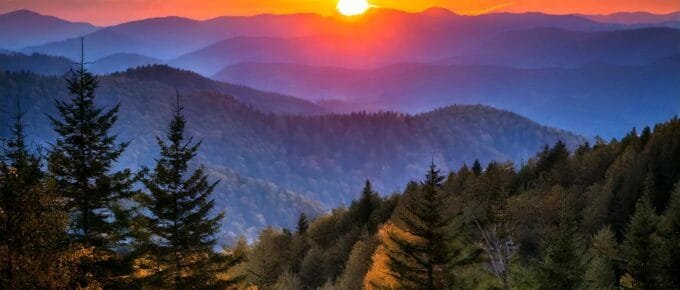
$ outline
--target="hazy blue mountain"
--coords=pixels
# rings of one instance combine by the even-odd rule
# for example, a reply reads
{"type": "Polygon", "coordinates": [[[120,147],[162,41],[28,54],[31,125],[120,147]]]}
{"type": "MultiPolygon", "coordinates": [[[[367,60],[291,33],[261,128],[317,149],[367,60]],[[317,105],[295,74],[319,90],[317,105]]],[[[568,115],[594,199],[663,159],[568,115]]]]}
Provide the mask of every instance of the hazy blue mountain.
{"type": "Polygon", "coordinates": [[[369,70],[356,70],[333,67],[317,67],[288,64],[240,64],[227,68],[214,77],[220,80],[240,84],[259,89],[293,95],[310,100],[338,100],[343,102],[323,103],[329,107],[340,106],[344,110],[395,110],[414,113],[427,111],[437,107],[453,104],[486,104],[520,113],[544,124],[592,136],[597,134],[607,137],[621,136],[631,128],[654,124],[680,113],[680,60],[677,56],[660,60],[645,66],[620,66],[595,63],[571,69],[557,68],[527,69],[493,66],[452,66],[425,64],[404,64],[369,70]]]}
{"type": "Polygon", "coordinates": [[[67,21],[51,16],[42,15],[28,10],[18,10],[12,12],[0,15],[0,48],[13,50],[17,50],[27,46],[41,45],[47,43],[88,34],[99,28],[87,23],[76,23],[67,21]]]}
{"type": "Polygon", "coordinates": [[[99,74],[104,74],[123,71],[128,69],[138,67],[164,63],[161,60],[137,54],[119,53],[102,58],[92,62],[90,68],[92,72],[99,74]]]}
{"type": "Polygon", "coordinates": [[[38,54],[27,55],[19,53],[10,53],[0,53],[0,71],[8,71],[12,72],[23,71],[28,71],[43,75],[53,75],[60,76],[69,71],[69,69],[73,66],[74,62],[72,60],[62,57],[57,57],[38,54]]]}
{"type": "MultiPolygon", "coordinates": [[[[317,105],[312,102],[280,94],[255,90],[247,87],[219,82],[205,78],[195,73],[176,69],[163,65],[145,65],[157,61],[143,56],[133,55],[115,55],[91,63],[87,66],[95,73],[106,74],[116,71],[118,76],[160,82],[186,92],[217,92],[234,96],[244,103],[258,110],[269,113],[314,115],[326,113],[330,110],[317,105]],[[127,66],[134,67],[141,65],[143,66],[136,69],[131,69],[122,75],[115,65],[121,65],[120,70],[127,70],[127,66]]],[[[27,71],[42,75],[53,76],[61,76],[68,72],[73,66],[75,62],[63,57],[57,57],[37,54],[29,55],[17,53],[0,54],[0,71],[16,72],[21,71],[27,71]]]]}
{"type": "MultiPolygon", "coordinates": [[[[118,103],[122,104],[120,119],[116,129],[122,139],[132,141],[131,146],[121,160],[121,165],[134,167],[152,163],[157,149],[153,136],[163,134],[177,88],[182,92],[189,124],[189,133],[204,142],[199,159],[211,169],[214,178],[221,178],[222,182],[216,192],[220,209],[228,210],[223,232],[246,233],[265,224],[291,227],[299,211],[317,212],[321,206],[328,208],[345,203],[358,196],[365,179],[370,178],[382,193],[389,194],[420,173],[433,159],[444,168],[456,168],[478,158],[484,162],[492,160],[525,160],[546,145],[563,139],[572,147],[583,140],[572,134],[542,126],[516,114],[482,106],[452,106],[417,115],[391,113],[309,116],[276,115],[261,113],[227,95],[214,91],[204,92],[193,90],[182,83],[180,76],[186,79],[186,83],[196,83],[191,74],[179,72],[172,77],[167,67],[155,66],[102,77],[98,92],[100,104],[110,106],[118,103]]],[[[67,95],[62,77],[47,77],[25,73],[0,73],[0,107],[12,108],[18,96],[27,112],[28,126],[32,141],[42,144],[54,136],[44,114],[54,114],[53,98],[62,99],[67,95]]],[[[6,134],[7,127],[0,127],[1,134],[6,134]]]]}
{"type": "Polygon", "coordinates": [[[219,82],[201,76],[193,72],[172,68],[165,65],[152,65],[129,70],[125,72],[112,74],[115,77],[132,78],[136,80],[154,82],[158,82],[184,92],[210,92],[230,95],[236,97],[240,102],[265,113],[303,115],[316,115],[330,112],[330,110],[319,106],[309,101],[285,95],[256,90],[248,87],[219,82]]]}
{"type": "MultiPolygon", "coordinates": [[[[201,48],[226,38],[243,35],[254,36],[270,36],[291,37],[311,34],[315,27],[319,27],[318,23],[325,20],[321,16],[309,14],[278,15],[265,15],[246,17],[223,17],[202,21],[179,17],[167,17],[139,20],[104,28],[86,36],[88,55],[92,58],[100,58],[115,54],[138,54],[160,59],[169,59],[201,48]]],[[[79,57],[80,39],[73,38],[24,49],[28,52],[40,52],[74,58],[79,57]]]]}
{"type": "Polygon", "coordinates": [[[549,67],[576,67],[595,62],[600,62],[619,65],[643,65],[680,53],[680,30],[663,27],[653,27],[635,29],[599,32],[581,32],[550,28],[537,28],[505,32],[482,43],[472,52],[446,60],[444,64],[466,64],[499,65],[534,68],[549,67]]]}

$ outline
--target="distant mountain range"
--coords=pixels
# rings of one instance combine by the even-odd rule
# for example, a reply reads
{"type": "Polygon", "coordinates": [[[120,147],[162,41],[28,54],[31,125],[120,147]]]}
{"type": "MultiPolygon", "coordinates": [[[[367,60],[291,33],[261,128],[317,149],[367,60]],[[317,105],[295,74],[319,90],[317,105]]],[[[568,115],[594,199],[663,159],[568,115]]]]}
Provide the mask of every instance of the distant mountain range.
{"type": "Polygon", "coordinates": [[[632,25],[641,24],[661,24],[673,22],[680,22],[680,12],[677,12],[665,14],[654,14],[646,12],[621,12],[605,15],[582,15],[585,17],[592,20],[600,22],[608,23],[632,25]]]}
{"type": "Polygon", "coordinates": [[[259,89],[293,95],[310,100],[335,99],[347,104],[350,111],[359,109],[376,110],[386,109],[412,113],[425,111],[450,104],[485,104],[517,112],[545,124],[574,131],[591,136],[599,135],[608,138],[622,135],[631,128],[640,127],[664,120],[680,113],[680,55],[643,66],[623,66],[594,63],[576,68],[521,69],[508,67],[490,66],[424,64],[401,64],[373,70],[356,70],[333,67],[317,67],[289,64],[241,64],[229,67],[215,76],[219,80],[241,84],[259,89]]]}
{"type": "Polygon", "coordinates": [[[91,24],[70,22],[51,16],[41,15],[28,10],[19,10],[9,13],[0,15],[0,48],[12,50],[18,50],[30,46],[34,46],[84,35],[91,33],[99,29],[91,24]]]}
{"type": "MultiPolygon", "coordinates": [[[[383,194],[389,194],[414,176],[418,176],[432,159],[444,168],[457,168],[464,163],[471,164],[477,157],[484,162],[492,160],[513,160],[518,162],[531,156],[545,145],[562,139],[572,147],[584,140],[572,134],[542,126],[516,114],[481,106],[453,106],[418,115],[407,115],[392,113],[310,116],[275,115],[260,112],[238,101],[249,99],[235,91],[234,98],[219,91],[219,85],[192,73],[161,66],[155,66],[102,77],[98,94],[98,103],[106,106],[122,103],[120,121],[115,129],[123,140],[132,140],[132,145],[121,160],[121,165],[135,167],[153,162],[157,148],[153,136],[163,134],[170,115],[170,108],[176,89],[180,90],[187,112],[190,134],[204,141],[199,159],[211,170],[213,179],[223,179],[216,195],[220,209],[226,209],[228,218],[224,228],[224,234],[255,233],[256,229],[266,225],[291,227],[300,211],[316,214],[323,209],[345,204],[358,195],[364,180],[369,177],[383,194]]],[[[0,73],[0,107],[12,109],[18,96],[27,112],[29,133],[35,142],[42,143],[54,136],[44,114],[54,114],[53,98],[62,99],[66,97],[65,85],[62,77],[47,77],[24,72],[20,73],[0,73]]],[[[1,127],[0,134],[7,134],[7,127],[1,127]]]]}

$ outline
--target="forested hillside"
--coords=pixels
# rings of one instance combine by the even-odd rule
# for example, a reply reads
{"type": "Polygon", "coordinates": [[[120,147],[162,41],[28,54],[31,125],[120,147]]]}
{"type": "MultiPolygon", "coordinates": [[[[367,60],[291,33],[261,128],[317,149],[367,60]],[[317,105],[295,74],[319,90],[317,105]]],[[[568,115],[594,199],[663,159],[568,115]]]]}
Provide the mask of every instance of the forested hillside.
{"type": "Polygon", "coordinates": [[[440,170],[433,164],[421,180],[408,183],[400,193],[382,197],[367,183],[360,198],[346,208],[339,208],[310,222],[302,216],[295,232],[269,228],[262,231],[256,244],[236,248],[249,259],[230,273],[231,277],[244,277],[240,290],[251,284],[263,289],[673,289],[679,285],[678,259],[680,222],[680,120],[675,118],[652,129],[633,131],[622,139],[583,145],[570,152],[562,142],[546,148],[522,166],[501,162],[492,162],[484,166],[477,163],[449,173],[440,170]]]}
{"type": "MultiPolygon", "coordinates": [[[[205,143],[198,157],[225,180],[215,193],[225,197],[239,196],[238,201],[229,203],[225,208],[231,218],[225,223],[224,232],[254,236],[257,228],[268,225],[289,226],[301,210],[311,215],[319,213],[321,206],[331,208],[350,201],[358,194],[364,179],[372,178],[376,187],[387,194],[399,189],[433,159],[444,167],[453,168],[479,159],[485,162],[492,160],[512,160],[518,162],[531,156],[543,146],[563,139],[572,148],[583,141],[572,134],[542,126],[512,113],[481,106],[452,106],[428,113],[413,116],[394,113],[359,113],[347,115],[303,116],[268,114],[244,105],[239,101],[277,104],[288,100],[246,89],[228,91],[235,87],[203,79],[197,75],[160,66],[143,68],[100,78],[98,104],[110,106],[121,103],[121,121],[112,129],[131,144],[121,158],[121,166],[135,168],[152,163],[156,157],[147,153],[155,144],[154,137],[162,134],[170,109],[170,102],[178,89],[185,103],[187,117],[190,121],[187,130],[205,143]],[[237,99],[222,93],[232,92],[237,99]]],[[[62,77],[44,77],[28,73],[3,73],[0,79],[0,99],[3,108],[14,108],[18,97],[27,113],[28,138],[43,144],[55,136],[44,114],[54,114],[53,99],[65,99],[66,93],[62,77]]]]}

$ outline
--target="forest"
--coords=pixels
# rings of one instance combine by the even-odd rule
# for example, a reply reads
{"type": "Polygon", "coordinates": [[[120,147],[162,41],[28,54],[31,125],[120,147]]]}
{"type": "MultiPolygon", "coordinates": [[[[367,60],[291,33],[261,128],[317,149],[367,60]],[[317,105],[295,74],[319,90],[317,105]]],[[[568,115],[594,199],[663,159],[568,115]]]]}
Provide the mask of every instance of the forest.
{"type": "Polygon", "coordinates": [[[116,163],[131,143],[121,140],[112,130],[119,121],[119,106],[101,107],[96,102],[98,79],[81,66],[67,80],[69,99],[55,101],[56,112],[48,118],[55,137],[46,147],[34,148],[28,140],[20,101],[17,106],[10,136],[3,140],[0,176],[0,288],[5,289],[676,289],[680,283],[680,214],[680,121],[677,117],[649,129],[634,130],[619,140],[586,142],[572,150],[561,140],[518,165],[510,162],[475,162],[448,173],[439,169],[434,159],[398,193],[378,193],[367,179],[359,198],[348,205],[317,216],[300,214],[295,228],[264,228],[253,243],[241,238],[232,245],[218,245],[216,235],[229,214],[215,209],[214,191],[219,182],[195,159],[204,143],[188,134],[183,98],[178,93],[170,105],[172,118],[156,141],[153,167],[121,168],[116,163]]]}
{"type": "MultiPolygon", "coordinates": [[[[314,104],[297,99],[212,81],[194,73],[165,66],[150,66],[98,77],[97,104],[103,107],[113,107],[120,103],[119,122],[110,130],[122,140],[131,142],[116,164],[117,169],[129,168],[134,171],[155,164],[156,136],[163,136],[170,119],[177,89],[182,97],[188,122],[186,133],[204,141],[196,157],[196,164],[204,164],[214,178],[221,180],[214,192],[218,210],[227,212],[229,218],[222,226],[220,240],[227,242],[243,234],[252,240],[264,226],[293,227],[300,212],[313,216],[343,204],[348,205],[357,197],[365,180],[370,178],[375,189],[386,195],[400,191],[407,182],[422,173],[432,159],[444,170],[455,169],[478,158],[483,164],[495,160],[512,160],[518,163],[528,159],[544,146],[562,140],[572,149],[582,142],[583,138],[572,133],[544,126],[515,113],[479,105],[452,105],[426,113],[414,115],[391,112],[358,112],[350,114],[333,114],[304,109],[314,104]]],[[[25,72],[0,72],[0,106],[11,113],[0,112],[0,122],[6,123],[19,98],[25,114],[28,141],[47,147],[57,136],[45,115],[57,115],[54,100],[66,101],[70,98],[62,77],[54,76],[48,77],[25,72]]],[[[0,126],[0,136],[9,136],[8,126],[0,126]]]]}

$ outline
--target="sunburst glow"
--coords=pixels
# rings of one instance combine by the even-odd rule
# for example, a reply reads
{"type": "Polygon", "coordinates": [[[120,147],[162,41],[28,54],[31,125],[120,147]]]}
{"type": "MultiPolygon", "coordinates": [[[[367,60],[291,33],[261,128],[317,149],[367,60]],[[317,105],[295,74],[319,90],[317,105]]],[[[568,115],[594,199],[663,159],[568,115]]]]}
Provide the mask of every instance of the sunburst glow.
{"type": "Polygon", "coordinates": [[[367,0],[339,0],[337,6],[338,12],[346,16],[353,16],[362,14],[368,10],[371,6],[367,0]]]}

